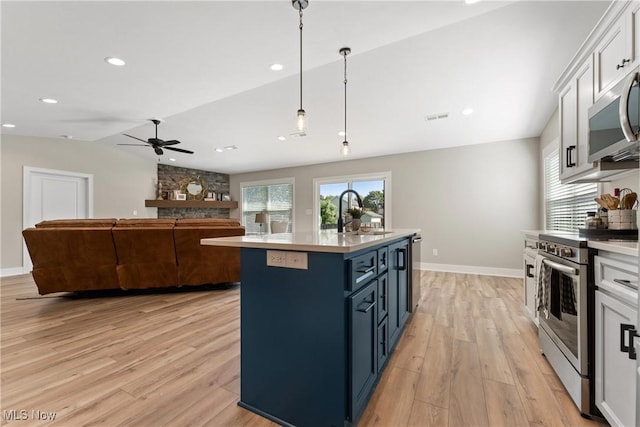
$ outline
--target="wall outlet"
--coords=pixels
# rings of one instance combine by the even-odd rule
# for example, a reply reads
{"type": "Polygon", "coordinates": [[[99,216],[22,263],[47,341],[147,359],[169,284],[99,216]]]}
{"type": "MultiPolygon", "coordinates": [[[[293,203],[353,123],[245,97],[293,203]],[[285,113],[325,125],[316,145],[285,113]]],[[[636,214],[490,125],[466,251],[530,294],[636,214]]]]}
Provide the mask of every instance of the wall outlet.
{"type": "Polygon", "coordinates": [[[297,269],[308,269],[308,254],[305,252],[295,252],[271,250],[267,250],[267,266],[297,269]]]}
{"type": "Polygon", "coordinates": [[[438,256],[438,249],[436,249],[434,248],[432,252],[433,254],[433,256],[438,256]]]}
{"type": "Polygon", "coordinates": [[[283,251],[267,250],[267,266],[286,267],[287,256],[286,258],[287,252],[283,251]]]}
{"type": "Polygon", "coordinates": [[[286,267],[290,268],[299,269],[308,269],[308,260],[307,253],[301,252],[286,252],[286,267]]]}

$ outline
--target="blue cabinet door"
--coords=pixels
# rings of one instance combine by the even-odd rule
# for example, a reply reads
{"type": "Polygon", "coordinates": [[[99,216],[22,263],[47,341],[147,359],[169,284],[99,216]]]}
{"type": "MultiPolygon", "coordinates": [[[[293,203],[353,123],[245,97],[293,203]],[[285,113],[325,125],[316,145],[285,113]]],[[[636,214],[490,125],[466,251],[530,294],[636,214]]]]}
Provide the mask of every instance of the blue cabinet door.
{"type": "Polygon", "coordinates": [[[389,316],[389,345],[392,349],[399,339],[402,328],[409,316],[409,304],[408,283],[409,279],[408,254],[409,244],[408,240],[404,240],[389,246],[389,263],[388,278],[389,306],[388,310],[389,316]]]}
{"type": "Polygon", "coordinates": [[[378,360],[377,351],[378,347],[377,308],[377,291],[378,281],[374,280],[349,298],[350,324],[350,332],[349,336],[351,356],[350,361],[350,400],[348,421],[357,420],[367,404],[371,392],[377,378],[377,364],[378,360]]]}

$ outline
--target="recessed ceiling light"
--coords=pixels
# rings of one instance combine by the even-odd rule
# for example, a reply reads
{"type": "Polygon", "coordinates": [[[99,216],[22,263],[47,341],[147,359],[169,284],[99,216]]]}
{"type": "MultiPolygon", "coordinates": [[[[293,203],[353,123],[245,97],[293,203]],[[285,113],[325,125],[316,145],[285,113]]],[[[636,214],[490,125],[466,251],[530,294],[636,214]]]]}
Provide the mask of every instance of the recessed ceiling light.
{"type": "Polygon", "coordinates": [[[473,109],[471,108],[466,108],[462,110],[462,114],[465,115],[469,115],[473,113],[473,109]]]}
{"type": "Polygon", "coordinates": [[[275,71],[279,71],[283,69],[284,68],[282,64],[276,63],[275,63],[270,66],[271,71],[272,70],[275,71]]]}
{"type": "Polygon", "coordinates": [[[481,0],[465,0],[465,3],[468,4],[474,4],[479,2],[481,0]]]}
{"type": "Polygon", "coordinates": [[[286,137],[284,136],[278,136],[277,139],[281,141],[285,141],[286,139],[286,137]]]}
{"type": "Polygon", "coordinates": [[[3,125],[2,123],[2,127],[9,128],[13,128],[17,127],[13,124],[8,123],[4,123],[3,125]]]}
{"type": "Polygon", "coordinates": [[[123,66],[126,64],[125,61],[119,58],[115,57],[107,57],[103,59],[108,63],[115,66],[123,66]]]}
{"type": "Polygon", "coordinates": [[[221,148],[216,148],[215,151],[219,153],[223,152],[225,150],[221,148]]]}
{"type": "Polygon", "coordinates": [[[170,161],[174,162],[177,160],[174,158],[169,158],[170,161]]]}
{"type": "Polygon", "coordinates": [[[55,104],[59,102],[55,99],[49,98],[41,98],[38,100],[44,103],[53,104],[55,104]]]}
{"type": "Polygon", "coordinates": [[[345,136],[345,132],[344,130],[340,130],[339,132],[338,130],[338,135],[341,136],[345,136]]]}

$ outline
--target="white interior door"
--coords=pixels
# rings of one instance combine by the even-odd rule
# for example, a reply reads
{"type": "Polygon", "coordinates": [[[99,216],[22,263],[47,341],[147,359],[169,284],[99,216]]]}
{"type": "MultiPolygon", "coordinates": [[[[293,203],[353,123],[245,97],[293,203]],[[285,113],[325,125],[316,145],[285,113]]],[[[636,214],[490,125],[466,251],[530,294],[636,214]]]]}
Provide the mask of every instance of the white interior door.
{"type": "MultiPolygon", "coordinates": [[[[93,176],[89,174],[83,174],[65,171],[24,167],[23,223],[23,229],[32,227],[40,221],[54,219],[70,219],[89,218],[93,216],[93,176]]],[[[31,271],[32,265],[26,246],[23,242],[23,266],[25,272],[31,271]]]]}

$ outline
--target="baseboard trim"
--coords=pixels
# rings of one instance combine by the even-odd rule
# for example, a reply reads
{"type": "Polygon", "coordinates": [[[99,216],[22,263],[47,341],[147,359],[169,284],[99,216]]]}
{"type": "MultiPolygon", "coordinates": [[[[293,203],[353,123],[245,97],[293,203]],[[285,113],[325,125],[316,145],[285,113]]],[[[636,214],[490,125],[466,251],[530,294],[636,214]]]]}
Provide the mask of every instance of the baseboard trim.
{"type": "Polygon", "coordinates": [[[13,268],[8,268],[0,269],[0,277],[7,277],[25,274],[24,267],[15,267],[13,268]]]}
{"type": "Polygon", "coordinates": [[[483,275],[494,276],[520,278],[524,275],[521,269],[515,269],[501,268],[477,266],[472,266],[448,264],[421,263],[421,269],[425,270],[443,272],[459,273],[483,275]]]}

